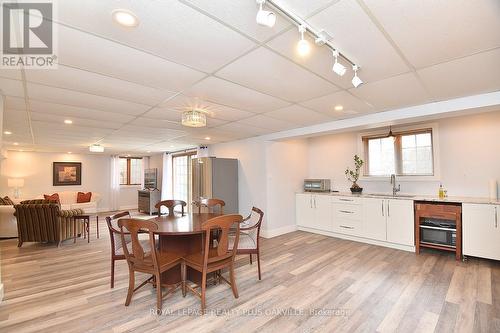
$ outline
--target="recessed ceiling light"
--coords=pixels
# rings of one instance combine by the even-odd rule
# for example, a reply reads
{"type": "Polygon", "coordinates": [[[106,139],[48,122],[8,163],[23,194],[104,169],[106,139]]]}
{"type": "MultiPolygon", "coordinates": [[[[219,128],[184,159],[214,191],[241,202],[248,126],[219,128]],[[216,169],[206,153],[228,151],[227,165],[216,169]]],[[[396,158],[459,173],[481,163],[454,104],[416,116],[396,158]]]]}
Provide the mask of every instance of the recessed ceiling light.
{"type": "Polygon", "coordinates": [[[68,152],[66,153],[68,154],[72,154],[72,152],[70,151],[68,152]]]}
{"type": "Polygon", "coordinates": [[[20,144],[18,142],[14,142],[14,143],[12,144],[16,146],[20,144]]]}
{"type": "Polygon", "coordinates": [[[170,148],[174,148],[175,146],[174,145],[170,145],[170,148]]]}
{"type": "Polygon", "coordinates": [[[13,133],[9,131],[4,131],[4,134],[6,135],[10,135],[13,133]]]}
{"type": "Polygon", "coordinates": [[[148,150],[147,153],[151,153],[152,152],[148,150]]]}
{"type": "Polygon", "coordinates": [[[335,111],[342,111],[343,110],[343,106],[341,105],[336,105],[334,108],[335,111]]]}
{"type": "Polygon", "coordinates": [[[114,21],[122,26],[129,27],[135,27],[139,25],[139,20],[137,16],[135,14],[128,10],[122,9],[117,9],[112,12],[112,17],[114,21]]]}
{"type": "Polygon", "coordinates": [[[71,124],[74,122],[71,120],[67,119],[63,121],[65,122],[63,123],[67,124],[71,124]]]}
{"type": "Polygon", "coordinates": [[[211,138],[207,136],[208,137],[203,138],[206,140],[211,140],[211,138]]]}
{"type": "Polygon", "coordinates": [[[18,151],[23,152],[25,151],[21,149],[18,151]]]}

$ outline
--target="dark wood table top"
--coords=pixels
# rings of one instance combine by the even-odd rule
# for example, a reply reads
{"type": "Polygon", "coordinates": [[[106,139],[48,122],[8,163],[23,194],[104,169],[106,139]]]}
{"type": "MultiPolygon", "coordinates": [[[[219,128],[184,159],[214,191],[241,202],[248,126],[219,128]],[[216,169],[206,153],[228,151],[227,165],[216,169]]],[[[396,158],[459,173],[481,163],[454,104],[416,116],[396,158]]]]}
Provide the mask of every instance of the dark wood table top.
{"type": "Polygon", "coordinates": [[[221,215],[217,213],[188,213],[183,216],[180,214],[176,214],[173,216],[166,215],[158,216],[148,220],[156,223],[159,228],[153,233],[160,235],[179,235],[200,234],[204,232],[201,228],[202,223],[210,219],[221,215]]]}

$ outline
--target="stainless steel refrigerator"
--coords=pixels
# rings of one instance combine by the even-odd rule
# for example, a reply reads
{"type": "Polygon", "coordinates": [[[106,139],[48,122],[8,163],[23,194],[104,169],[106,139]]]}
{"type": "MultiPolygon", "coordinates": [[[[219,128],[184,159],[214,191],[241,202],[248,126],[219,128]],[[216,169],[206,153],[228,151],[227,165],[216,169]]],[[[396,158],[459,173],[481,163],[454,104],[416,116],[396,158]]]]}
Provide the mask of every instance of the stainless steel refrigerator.
{"type": "Polygon", "coordinates": [[[200,198],[217,198],[225,201],[225,205],[224,210],[225,214],[239,213],[238,200],[238,160],[234,159],[206,157],[192,159],[192,182],[192,200],[200,200],[200,198]]]}

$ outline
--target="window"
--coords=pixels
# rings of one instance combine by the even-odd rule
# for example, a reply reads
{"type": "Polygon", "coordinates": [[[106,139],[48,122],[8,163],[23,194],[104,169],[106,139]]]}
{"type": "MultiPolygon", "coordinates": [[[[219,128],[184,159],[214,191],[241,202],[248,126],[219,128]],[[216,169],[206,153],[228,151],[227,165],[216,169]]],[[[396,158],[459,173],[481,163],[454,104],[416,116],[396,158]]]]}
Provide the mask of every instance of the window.
{"type": "Polygon", "coordinates": [[[142,172],[143,174],[142,165],[142,158],[126,157],[120,157],[120,185],[140,185],[142,182],[142,172]]]}
{"type": "MultiPolygon", "coordinates": [[[[182,200],[188,203],[192,202],[191,193],[191,171],[192,159],[196,157],[196,152],[181,153],[183,154],[174,155],[172,158],[172,183],[173,197],[177,200],[182,200]]],[[[191,205],[188,204],[187,208],[189,209],[191,205]]]]}
{"type": "Polygon", "coordinates": [[[380,136],[362,137],[365,150],[365,176],[385,176],[393,174],[404,176],[434,176],[433,154],[432,133],[431,129],[420,130],[398,133],[394,133],[394,137],[380,136]]]}

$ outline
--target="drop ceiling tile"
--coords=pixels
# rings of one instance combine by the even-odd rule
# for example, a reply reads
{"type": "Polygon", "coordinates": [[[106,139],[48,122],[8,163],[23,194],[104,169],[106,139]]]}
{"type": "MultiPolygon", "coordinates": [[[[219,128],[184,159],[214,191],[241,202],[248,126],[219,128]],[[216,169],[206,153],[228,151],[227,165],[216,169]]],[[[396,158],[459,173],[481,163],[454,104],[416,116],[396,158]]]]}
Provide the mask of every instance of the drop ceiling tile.
{"type": "Polygon", "coordinates": [[[230,121],[234,121],[249,117],[255,114],[253,113],[233,108],[223,105],[206,101],[191,97],[183,95],[179,95],[175,97],[160,105],[162,107],[172,108],[178,111],[182,111],[187,110],[194,108],[198,108],[207,111],[210,117],[216,119],[230,121]]]}
{"type": "Polygon", "coordinates": [[[363,101],[348,92],[344,91],[342,91],[331,94],[307,101],[301,103],[301,105],[305,106],[319,112],[324,113],[330,116],[335,117],[341,116],[343,114],[353,114],[365,113],[373,110],[373,107],[372,107],[363,101]],[[344,110],[338,111],[334,110],[335,106],[342,106],[344,110]]]}
{"type": "Polygon", "coordinates": [[[0,77],[5,78],[17,80],[22,80],[21,70],[17,69],[0,68],[0,77]]]}
{"type": "Polygon", "coordinates": [[[32,121],[36,121],[54,123],[60,126],[66,128],[69,132],[76,127],[84,127],[105,128],[116,129],[121,127],[123,125],[121,123],[113,122],[108,121],[108,122],[97,120],[73,117],[70,119],[74,122],[71,124],[65,124],[64,121],[67,117],[56,115],[47,114],[43,113],[33,112],[31,116],[32,121]]]}
{"type": "MultiPolygon", "coordinates": [[[[258,6],[255,1],[245,1],[223,0],[214,1],[198,0],[187,0],[186,2],[215,17],[245,34],[262,42],[263,41],[268,39],[291,25],[291,23],[280,15],[277,15],[276,23],[272,28],[261,26],[256,23],[256,15],[258,10],[258,6]]],[[[269,8],[265,8],[265,10],[269,10],[269,8]]]]}
{"type": "Polygon", "coordinates": [[[99,96],[79,92],[70,90],[46,86],[32,83],[28,83],[28,93],[30,99],[59,104],[65,104],[80,107],[118,113],[122,113],[136,115],[143,113],[150,108],[150,106],[99,96]]]}
{"type": "Polygon", "coordinates": [[[217,76],[245,86],[288,101],[296,102],[305,100],[324,95],[339,89],[324,79],[317,76],[302,68],[285,58],[265,48],[260,47],[227,66],[220,71],[216,73],[217,76]]]}
{"type": "Polygon", "coordinates": [[[144,117],[140,117],[130,122],[130,125],[148,127],[160,128],[164,128],[178,130],[182,131],[185,128],[180,124],[180,119],[177,121],[166,120],[160,119],[153,119],[144,117]]]}
{"type": "Polygon", "coordinates": [[[174,95],[174,93],[169,91],[148,87],[98,74],[61,65],[60,64],[57,70],[49,70],[43,71],[35,69],[33,70],[26,70],[26,75],[27,81],[35,83],[68,89],[95,95],[109,97],[117,99],[149,105],[156,105],[165,99],[174,95]]]}
{"type": "Polygon", "coordinates": [[[268,95],[256,91],[215,77],[208,77],[185,92],[186,95],[199,98],[199,99],[221,104],[247,111],[258,113],[269,111],[288,105],[289,103],[268,95]]]}
{"type": "Polygon", "coordinates": [[[181,91],[206,76],[203,73],[167,60],[109,40],[74,29],[59,25],[58,37],[60,45],[71,45],[71,47],[59,47],[58,63],[86,70],[151,87],[173,91],[181,91]]]}
{"type": "Polygon", "coordinates": [[[118,135],[124,135],[134,137],[144,137],[148,138],[152,141],[156,140],[157,141],[164,140],[181,136],[185,136],[185,131],[176,130],[172,129],[164,128],[155,128],[143,126],[125,125],[115,132],[117,136],[118,135]]]}
{"type": "Polygon", "coordinates": [[[22,83],[22,81],[4,78],[0,78],[0,92],[7,96],[19,97],[24,98],[24,91],[22,83]]]}
{"type": "Polygon", "coordinates": [[[440,99],[445,99],[470,95],[500,90],[500,49],[496,49],[491,51],[482,53],[448,62],[422,69],[417,71],[423,82],[433,97],[440,99]]]}
{"type": "Polygon", "coordinates": [[[379,81],[365,84],[357,88],[349,89],[351,93],[373,105],[376,111],[397,108],[426,103],[432,101],[429,97],[422,86],[418,81],[413,73],[404,74],[379,81]]]}
{"type": "Polygon", "coordinates": [[[331,4],[339,0],[306,0],[308,1],[300,0],[276,0],[276,2],[280,4],[285,8],[291,11],[303,19],[316,12],[322,9],[327,7],[331,4]]]}
{"type": "Polygon", "coordinates": [[[479,1],[457,0],[426,1],[416,0],[397,1],[389,0],[363,0],[388,33],[412,64],[418,68],[423,67],[494,48],[500,47],[500,2],[496,0],[483,0],[479,1]]]}
{"type": "Polygon", "coordinates": [[[298,31],[294,28],[278,36],[267,43],[268,46],[277,52],[298,64],[304,67],[336,85],[337,87],[348,88],[353,87],[351,82],[352,76],[350,70],[343,76],[339,76],[332,71],[333,61],[332,51],[328,48],[324,46],[318,46],[314,43],[314,39],[307,35],[304,37],[309,41],[311,48],[310,53],[306,56],[299,55],[297,51],[297,44],[299,37],[298,31]]]}
{"type": "Polygon", "coordinates": [[[262,115],[257,115],[252,117],[239,121],[239,123],[246,124],[256,127],[267,129],[274,131],[280,131],[298,127],[297,125],[285,120],[281,120],[262,115]]]}
{"type": "Polygon", "coordinates": [[[166,107],[156,107],[145,113],[142,117],[147,118],[166,120],[174,122],[181,123],[180,122],[182,118],[182,111],[166,107]]]}
{"type": "MultiPolygon", "coordinates": [[[[313,16],[308,22],[319,29],[323,29],[333,36],[333,43],[340,51],[348,56],[353,61],[362,67],[358,75],[366,82],[378,80],[409,71],[409,69],[401,58],[370,18],[363,10],[356,1],[348,0],[341,0],[330,7],[313,16]]],[[[346,75],[352,75],[351,69],[346,75]]]]}
{"type": "Polygon", "coordinates": [[[101,121],[108,122],[106,121],[114,122],[119,124],[128,122],[134,119],[135,117],[131,115],[127,115],[122,113],[108,112],[92,109],[60,104],[44,102],[36,100],[30,100],[30,108],[33,113],[41,113],[53,115],[64,116],[65,119],[74,117],[101,121]]]}
{"type": "Polygon", "coordinates": [[[139,2],[132,0],[124,0],[120,1],[119,7],[128,9],[136,14],[140,21],[139,25],[132,29],[122,27],[112,21],[111,13],[118,5],[114,2],[95,0],[87,0],[83,2],[67,1],[60,1],[58,11],[59,21],[82,30],[161,56],[167,59],[205,71],[211,72],[250,49],[255,45],[252,41],[222,24],[175,0],[139,2]]]}
{"type": "Polygon", "coordinates": [[[266,129],[253,126],[239,122],[232,122],[213,129],[216,130],[220,130],[232,135],[250,136],[256,136],[266,134],[271,132],[271,130],[266,129]]]}
{"type": "Polygon", "coordinates": [[[333,119],[325,114],[314,111],[303,107],[299,105],[292,105],[287,107],[272,111],[264,114],[265,115],[274,118],[294,123],[303,126],[307,126],[332,121],[333,119]]]}

